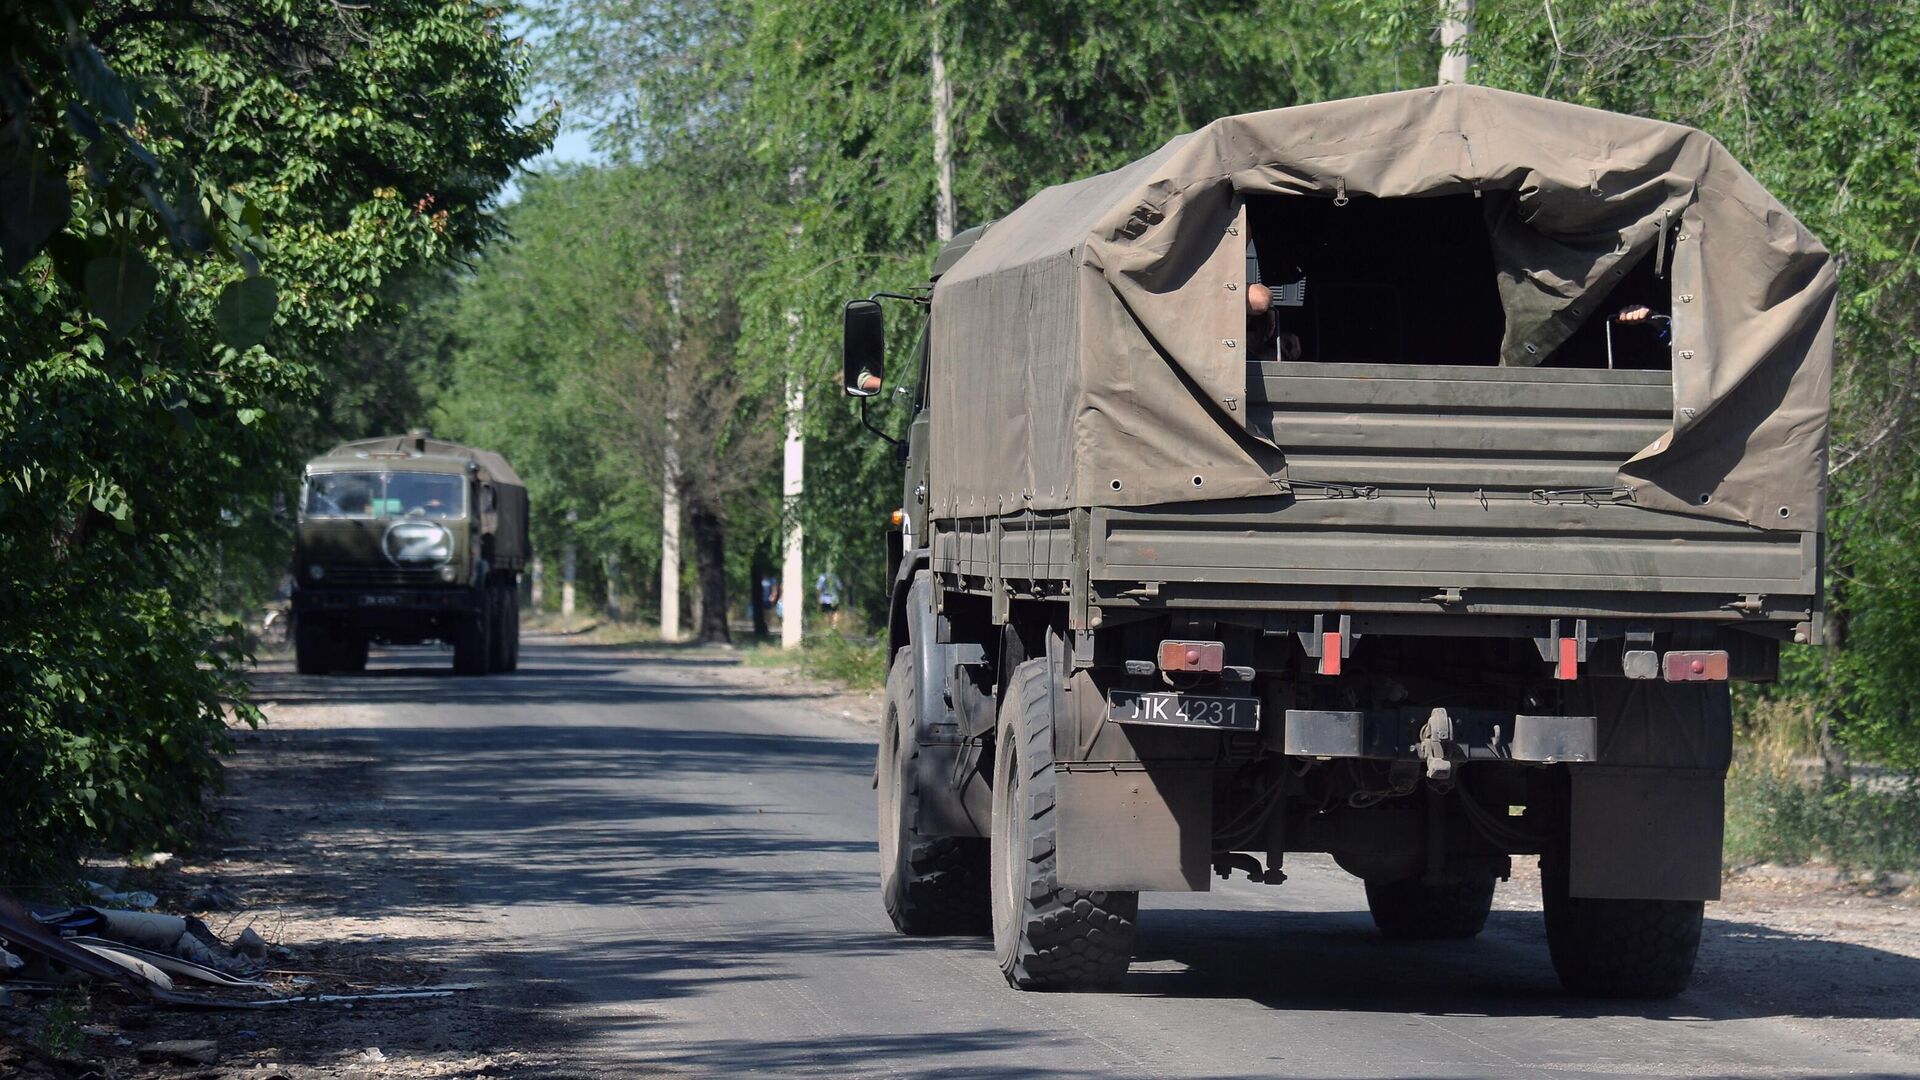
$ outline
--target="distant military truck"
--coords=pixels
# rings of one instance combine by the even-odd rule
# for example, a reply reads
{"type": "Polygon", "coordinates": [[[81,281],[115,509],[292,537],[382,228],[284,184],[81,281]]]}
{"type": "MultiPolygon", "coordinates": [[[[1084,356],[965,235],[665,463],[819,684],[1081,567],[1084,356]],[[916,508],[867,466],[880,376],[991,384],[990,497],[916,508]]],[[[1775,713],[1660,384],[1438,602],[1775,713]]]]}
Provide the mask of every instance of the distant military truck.
{"type": "Polygon", "coordinates": [[[364,671],[371,644],[450,643],[456,672],[472,675],[515,670],[519,653],[518,576],[529,560],[527,495],[523,483],[500,455],[415,433],[344,443],[307,463],[302,486],[293,565],[296,666],[301,674],[364,671]]]}
{"type": "Polygon", "coordinates": [[[1005,977],[1022,989],[1111,984],[1128,969],[1141,890],[1206,890],[1214,874],[1281,884],[1286,852],[1323,852],[1362,880],[1377,928],[1400,940],[1476,936],[1513,855],[1540,856],[1547,943],[1563,984],[1577,992],[1662,997],[1685,987],[1720,871],[1732,680],[1773,679],[1782,642],[1820,642],[1825,468],[1836,278],[1828,253],[1716,141],[1688,128],[1480,88],[1455,86],[1228,117],[1112,173],[1046,190],[999,221],[954,238],[925,287],[847,304],[844,379],[851,395],[887,388],[881,299],[896,298],[926,315],[913,365],[898,382],[913,405],[893,561],[892,655],[878,765],[882,900],[903,933],[991,931],[1005,977]]]}

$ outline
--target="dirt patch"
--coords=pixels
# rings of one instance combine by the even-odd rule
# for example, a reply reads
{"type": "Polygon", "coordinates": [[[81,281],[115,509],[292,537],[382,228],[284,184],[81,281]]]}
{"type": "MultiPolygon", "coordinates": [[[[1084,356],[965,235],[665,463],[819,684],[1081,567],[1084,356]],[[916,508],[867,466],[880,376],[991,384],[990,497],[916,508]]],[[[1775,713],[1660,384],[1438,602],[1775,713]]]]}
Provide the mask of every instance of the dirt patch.
{"type": "Polygon", "coordinates": [[[354,738],[319,736],[290,724],[234,733],[239,748],[228,764],[229,790],[220,801],[221,832],[199,850],[149,870],[92,868],[121,888],[148,890],[160,898],[159,910],[197,914],[226,941],[250,928],[268,940],[267,992],[219,991],[228,999],[410,992],[462,986],[445,997],[294,1005],[258,1010],[195,1010],[147,1005],[113,989],[70,989],[53,996],[16,994],[13,1009],[0,1009],[0,1075],[25,1077],[206,1078],[537,1077],[582,1075],[565,1063],[565,1028],[539,1006],[554,1001],[553,989],[532,984],[455,918],[436,916],[437,902],[454,884],[411,863],[406,873],[394,872],[409,842],[400,822],[384,812],[382,768],[354,738]],[[142,1046],[208,1040],[216,1045],[212,1062],[143,1059],[142,1046]],[[237,901],[236,910],[205,910],[194,900],[223,894],[237,901]]]}

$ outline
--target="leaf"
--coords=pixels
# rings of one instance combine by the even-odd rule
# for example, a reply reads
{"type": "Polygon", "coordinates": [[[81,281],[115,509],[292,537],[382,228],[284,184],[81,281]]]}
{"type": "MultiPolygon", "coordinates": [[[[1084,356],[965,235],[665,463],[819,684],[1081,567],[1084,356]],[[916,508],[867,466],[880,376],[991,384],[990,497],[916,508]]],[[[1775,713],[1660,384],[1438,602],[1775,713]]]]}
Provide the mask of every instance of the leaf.
{"type": "Polygon", "coordinates": [[[25,155],[15,154],[0,165],[0,272],[10,276],[20,270],[70,218],[71,200],[65,180],[25,155]]]}
{"type": "Polygon", "coordinates": [[[236,411],[236,417],[243,426],[250,426],[265,415],[265,410],[256,408],[241,408],[236,411]]]}
{"type": "Polygon", "coordinates": [[[122,338],[140,324],[152,306],[159,278],[157,272],[139,253],[128,250],[89,261],[85,271],[86,293],[93,312],[105,323],[110,334],[122,338]]]}
{"type": "Polygon", "coordinates": [[[271,277],[247,277],[230,284],[223,290],[215,309],[215,324],[223,343],[237,349],[245,349],[263,341],[272,329],[278,302],[277,285],[271,277]]]}
{"type": "Polygon", "coordinates": [[[111,70],[91,43],[84,38],[77,37],[69,41],[63,52],[68,69],[80,94],[109,120],[130,129],[136,122],[131,99],[121,78],[111,70]]]}

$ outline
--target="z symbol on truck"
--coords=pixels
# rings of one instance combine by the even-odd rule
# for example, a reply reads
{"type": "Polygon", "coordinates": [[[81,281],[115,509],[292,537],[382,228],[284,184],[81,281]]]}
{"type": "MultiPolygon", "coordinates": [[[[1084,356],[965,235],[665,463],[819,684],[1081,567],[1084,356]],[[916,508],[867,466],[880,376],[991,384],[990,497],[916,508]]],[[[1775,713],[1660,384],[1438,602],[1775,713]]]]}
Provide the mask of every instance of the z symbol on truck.
{"type": "Polygon", "coordinates": [[[388,528],[383,538],[382,549],[389,560],[398,566],[437,566],[451,559],[452,549],[451,534],[441,524],[425,521],[396,521],[388,528]]]}

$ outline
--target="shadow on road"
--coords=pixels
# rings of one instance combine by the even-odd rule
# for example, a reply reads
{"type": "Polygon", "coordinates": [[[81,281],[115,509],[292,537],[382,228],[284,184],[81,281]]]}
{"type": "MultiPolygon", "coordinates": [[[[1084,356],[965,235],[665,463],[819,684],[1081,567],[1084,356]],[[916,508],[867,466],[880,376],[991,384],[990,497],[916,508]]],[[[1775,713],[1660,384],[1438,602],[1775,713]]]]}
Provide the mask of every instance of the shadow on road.
{"type": "MultiPolygon", "coordinates": [[[[372,870],[421,883],[457,911],[564,905],[578,930],[570,940],[511,943],[472,974],[532,986],[551,1011],[586,1003],[613,1011],[590,1022],[595,1034],[656,1024],[653,1004],[811,980],[838,965],[950,973],[956,964],[994,975],[991,943],[976,939],[907,939],[881,930],[869,806],[873,749],[859,730],[840,738],[768,733],[728,706],[805,700],[804,691],[667,677],[650,665],[686,661],[530,641],[519,673],[464,680],[398,653],[381,656],[367,675],[301,679],[278,665],[256,675],[257,700],[283,705],[418,705],[403,724],[269,731],[254,737],[288,749],[324,744],[362,763],[383,834],[363,855],[335,840],[325,875],[348,911],[358,902],[352,882],[372,870]]],[[[1113,994],[1285,1011],[1559,1019],[1640,1018],[1681,1023],[1753,1017],[1917,1018],[1912,994],[1884,990],[1920,984],[1920,962],[1897,954],[1710,916],[1696,988],[1675,1001],[1648,1004],[1571,999],[1555,985],[1538,912],[1495,912],[1478,942],[1410,944],[1381,939],[1364,911],[1284,911],[1285,886],[1260,904],[1223,895],[1145,911],[1136,968],[1113,994]]],[[[723,1073],[812,1073],[824,1060],[909,1062],[918,1076],[976,1075],[993,1039],[1056,1040],[1057,1031],[966,1031],[958,1021],[944,1032],[763,1041],[652,1041],[664,1060],[723,1073]]],[[[995,1064],[994,1076],[1102,1075],[1044,1058],[1031,1070],[995,1064]]],[[[1002,1009],[1014,990],[963,988],[1002,1009]]],[[[458,948],[453,938],[418,942],[429,953],[458,948]]],[[[1032,994],[1018,1008],[1048,1010],[1050,998],[1032,994]]]]}

